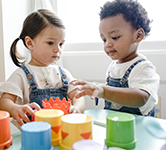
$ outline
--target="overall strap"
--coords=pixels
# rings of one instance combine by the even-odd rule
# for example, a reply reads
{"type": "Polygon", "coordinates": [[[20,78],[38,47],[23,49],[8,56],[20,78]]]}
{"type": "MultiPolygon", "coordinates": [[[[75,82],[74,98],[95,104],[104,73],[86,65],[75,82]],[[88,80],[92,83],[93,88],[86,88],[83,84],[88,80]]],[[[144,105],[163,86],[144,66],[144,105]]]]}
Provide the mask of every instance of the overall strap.
{"type": "Polygon", "coordinates": [[[67,77],[63,69],[59,66],[58,65],[61,75],[61,79],[64,86],[68,86],[68,82],[67,77]]]}
{"type": "Polygon", "coordinates": [[[110,71],[112,67],[113,64],[115,64],[116,61],[114,60],[112,64],[111,65],[111,66],[108,72],[108,76],[109,78],[110,71]]]}
{"type": "Polygon", "coordinates": [[[122,84],[123,84],[127,81],[127,77],[128,78],[130,73],[135,66],[139,63],[143,61],[146,61],[146,59],[141,59],[137,61],[129,67],[125,73],[125,74],[122,78],[120,82],[122,84]]]}
{"type": "Polygon", "coordinates": [[[36,84],[35,83],[34,77],[33,76],[25,66],[26,65],[22,65],[21,67],[25,73],[28,80],[32,89],[32,90],[36,90],[37,88],[36,84]]]}

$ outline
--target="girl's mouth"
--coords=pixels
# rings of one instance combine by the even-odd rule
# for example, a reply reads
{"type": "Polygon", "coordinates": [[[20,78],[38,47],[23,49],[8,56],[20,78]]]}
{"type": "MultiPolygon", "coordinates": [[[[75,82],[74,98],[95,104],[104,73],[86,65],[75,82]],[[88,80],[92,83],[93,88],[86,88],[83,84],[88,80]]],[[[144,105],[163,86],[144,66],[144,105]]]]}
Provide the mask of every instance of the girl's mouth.
{"type": "Polygon", "coordinates": [[[60,59],[59,58],[59,56],[52,56],[52,58],[54,58],[56,60],[60,59]]]}

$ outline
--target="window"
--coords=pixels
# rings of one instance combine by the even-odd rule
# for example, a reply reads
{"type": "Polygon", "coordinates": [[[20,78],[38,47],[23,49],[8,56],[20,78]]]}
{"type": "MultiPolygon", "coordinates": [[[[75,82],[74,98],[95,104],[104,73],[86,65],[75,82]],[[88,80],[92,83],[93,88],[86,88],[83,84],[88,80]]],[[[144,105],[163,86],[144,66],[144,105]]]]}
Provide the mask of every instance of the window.
{"type": "MultiPolygon", "coordinates": [[[[57,12],[63,21],[66,27],[66,42],[69,43],[96,43],[101,42],[101,40],[99,34],[99,17],[100,7],[104,5],[104,3],[108,0],[57,0],[57,12]]],[[[150,1],[146,0],[138,0],[145,9],[147,10],[149,18],[154,21],[151,24],[151,30],[150,34],[146,39],[145,41],[165,41],[166,25],[166,19],[164,18],[164,14],[166,14],[166,10],[165,8],[166,4],[166,0],[157,0],[159,1],[153,0],[150,1]]]]}

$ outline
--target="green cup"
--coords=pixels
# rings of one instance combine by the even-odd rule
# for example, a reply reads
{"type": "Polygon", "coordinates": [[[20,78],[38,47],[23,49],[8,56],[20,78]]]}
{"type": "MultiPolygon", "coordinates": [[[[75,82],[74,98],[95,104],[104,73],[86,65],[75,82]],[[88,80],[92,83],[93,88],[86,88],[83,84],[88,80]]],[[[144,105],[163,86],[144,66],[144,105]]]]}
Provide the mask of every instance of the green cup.
{"type": "Polygon", "coordinates": [[[136,141],[135,130],[135,116],[131,114],[118,112],[116,113],[112,113],[107,115],[106,134],[105,145],[106,143],[107,147],[119,147],[125,149],[131,149],[135,148],[137,139],[136,141]]]}

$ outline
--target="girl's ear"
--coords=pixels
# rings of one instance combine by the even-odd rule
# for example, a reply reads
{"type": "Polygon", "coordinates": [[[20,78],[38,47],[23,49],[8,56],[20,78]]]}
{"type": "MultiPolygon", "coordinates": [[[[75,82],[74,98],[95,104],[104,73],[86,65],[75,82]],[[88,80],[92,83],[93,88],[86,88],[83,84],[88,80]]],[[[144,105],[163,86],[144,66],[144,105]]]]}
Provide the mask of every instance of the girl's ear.
{"type": "Polygon", "coordinates": [[[145,33],[143,29],[141,28],[139,28],[136,32],[136,42],[139,43],[142,39],[143,41],[143,39],[145,35],[145,33]]]}
{"type": "Polygon", "coordinates": [[[28,36],[26,36],[25,39],[26,46],[27,46],[29,50],[33,50],[33,40],[28,36]]]}

